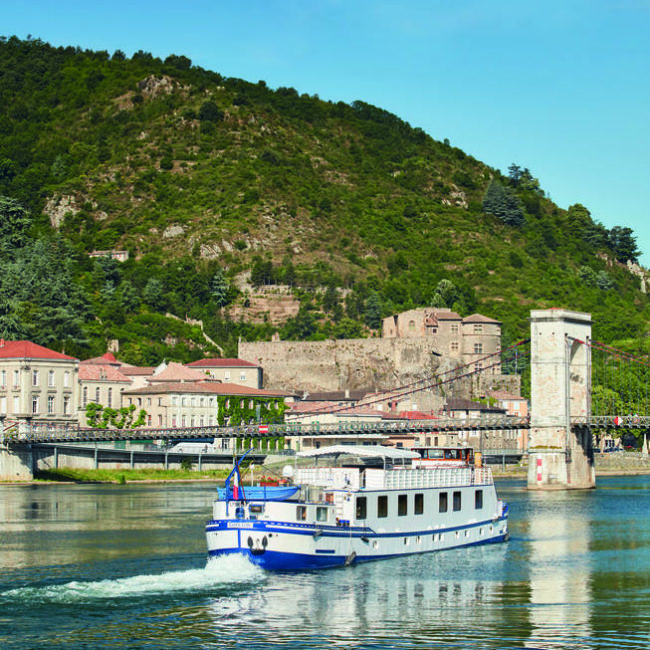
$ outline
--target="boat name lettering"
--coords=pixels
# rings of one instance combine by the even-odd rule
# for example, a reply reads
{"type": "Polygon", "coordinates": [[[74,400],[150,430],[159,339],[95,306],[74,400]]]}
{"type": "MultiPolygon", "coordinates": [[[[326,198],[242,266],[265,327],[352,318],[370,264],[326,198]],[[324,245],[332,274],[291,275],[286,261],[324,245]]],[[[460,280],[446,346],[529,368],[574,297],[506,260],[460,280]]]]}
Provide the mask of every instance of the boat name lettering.
{"type": "Polygon", "coordinates": [[[254,524],[251,522],[228,522],[228,528],[250,529],[254,528],[254,524]]]}

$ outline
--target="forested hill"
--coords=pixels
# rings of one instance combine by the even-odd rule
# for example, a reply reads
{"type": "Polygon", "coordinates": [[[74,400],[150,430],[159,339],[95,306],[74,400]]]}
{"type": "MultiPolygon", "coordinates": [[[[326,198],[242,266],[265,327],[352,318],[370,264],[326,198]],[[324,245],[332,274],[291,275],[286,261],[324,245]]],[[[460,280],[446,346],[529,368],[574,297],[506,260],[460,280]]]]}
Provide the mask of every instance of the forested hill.
{"type": "Polygon", "coordinates": [[[85,358],[104,352],[107,340],[120,340],[122,358],[133,363],[157,363],[163,357],[186,361],[208,354],[235,355],[237,338],[268,339],[277,330],[284,339],[370,336],[384,315],[423,305],[450,306],[465,316],[477,311],[504,321],[506,341],[526,334],[528,310],[555,306],[593,312],[596,336],[608,342],[624,339],[640,342],[647,329],[648,300],[624,262],[638,258],[634,234],[629,228],[606,229],[577,201],[567,212],[555,206],[522,160],[501,173],[448,143],[443,123],[431,136],[386,111],[359,100],[351,104],[327,102],[286,87],[271,89],[262,81],[252,83],[199,68],[183,55],[171,55],[162,61],[141,50],[128,59],[122,52],[94,52],[8,37],[0,39],[0,337],[30,339],[85,358]],[[288,286],[300,305],[299,313],[279,324],[249,322],[246,309],[255,288],[268,284],[288,286]],[[130,258],[124,263],[87,255],[97,250],[126,250],[130,258]],[[203,320],[204,329],[166,316],[203,320]]]}

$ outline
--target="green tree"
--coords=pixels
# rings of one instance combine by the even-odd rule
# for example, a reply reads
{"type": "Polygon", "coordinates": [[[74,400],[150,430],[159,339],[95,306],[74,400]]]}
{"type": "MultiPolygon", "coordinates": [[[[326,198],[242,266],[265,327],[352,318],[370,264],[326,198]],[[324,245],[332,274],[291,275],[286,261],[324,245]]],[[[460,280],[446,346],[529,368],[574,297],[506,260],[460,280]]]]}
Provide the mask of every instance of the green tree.
{"type": "Polygon", "coordinates": [[[228,295],[229,285],[222,270],[218,269],[211,281],[210,286],[211,295],[215,303],[218,307],[222,307],[228,304],[228,295]]]}
{"type": "Polygon", "coordinates": [[[30,212],[16,200],[5,196],[0,196],[0,250],[7,253],[24,246],[28,241],[28,232],[31,226],[32,221],[30,212]]]}
{"type": "Polygon", "coordinates": [[[609,231],[608,243],[609,247],[613,252],[617,260],[624,263],[628,261],[637,262],[639,253],[636,244],[636,238],[632,229],[628,227],[615,226],[609,231]]]}
{"type": "Polygon", "coordinates": [[[367,325],[373,329],[377,329],[381,326],[382,318],[382,303],[379,294],[374,290],[369,296],[366,302],[365,309],[365,321],[367,325]]]}
{"type": "Polygon", "coordinates": [[[505,223],[512,226],[521,226],[524,222],[524,215],[521,203],[516,195],[509,189],[500,184],[496,179],[492,179],[484,195],[482,206],[484,212],[495,216],[505,223]]]}
{"type": "Polygon", "coordinates": [[[150,278],[147,283],[143,291],[143,301],[158,311],[162,310],[165,306],[164,287],[162,281],[157,278],[150,278]]]}
{"type": "Polygon", "coordinates": [[[201,105],[198,114],[199,121],[210,122],[217,122],[222,121],[224,116],[222,111],[218,107],[215,102],[208,100],[201,105]]]}

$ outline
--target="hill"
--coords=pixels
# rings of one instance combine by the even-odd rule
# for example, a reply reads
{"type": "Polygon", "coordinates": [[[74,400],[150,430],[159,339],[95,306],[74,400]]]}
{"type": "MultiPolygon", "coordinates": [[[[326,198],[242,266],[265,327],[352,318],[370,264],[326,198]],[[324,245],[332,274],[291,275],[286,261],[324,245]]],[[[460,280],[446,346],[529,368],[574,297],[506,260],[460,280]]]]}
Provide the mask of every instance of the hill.
{"type": "Polygon", "coordinates": [[[633,232],[627,228],[606,229],[578,202],[565,212],[552,202],[529,170],[513,164],[506,175],[380,108],[358,101],[349,104],[323,101],[286,87],[275,89],[201,69],[183,55],[171,55],[163,61],[141,51],[128,58],[122,53],[94,52],[13,37],[0,39],[0,209],[4,217],[0,289],[0,336],[26,337],[85,358],[104,352],[108,341],[119,340],[122,358],[133,363],[157,363],[163,356],[185,362],[206,354],[236,354],[237,338],[268,339],[277,330],[285,340],[369,336],[384,315],[427,304],[452,307],[464,316],[476,310],[503,321],[506,342],[526,335],[529,309],[559,306],[594,313],[595,336],[607,342],[627,341],[642,347],[650,311],[638,278],[624,264],[638,256],[633,232]],[[127,262],[88,256],[92,251],[127,250],[127,262]],[[256,293],[262,286],[266,308],[260,311],[256,293]],[[273,308],[275,293],[282,305],[273,308]]]}

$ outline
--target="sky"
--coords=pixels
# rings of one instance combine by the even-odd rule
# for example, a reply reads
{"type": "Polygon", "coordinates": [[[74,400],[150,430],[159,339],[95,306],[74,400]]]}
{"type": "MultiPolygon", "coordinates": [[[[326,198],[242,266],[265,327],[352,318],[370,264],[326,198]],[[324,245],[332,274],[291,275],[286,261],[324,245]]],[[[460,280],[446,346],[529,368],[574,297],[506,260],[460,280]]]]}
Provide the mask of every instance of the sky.
{"type": "Polygon", "coordinates": [[[72,45],[94,50],[123,51],[129,56],[141,49],[163,59],[170,54],[185,55],[200,67],[253,82],[264,80],[271,87],[288,86],[326,100],[350,102],[359,99],[385,109],[440,140],[448,138],[451,144],[504,173],[512,162],[530,169],[548,195],[562,208],[581,202],[605,227],[627,226],[635,230],[642,266],[650,267],[650,82],[650,0],[211,0],[110,0],[19,0],[4,4],[0,21],[0,35],[39,38],[53,45],[72,45]]]}

